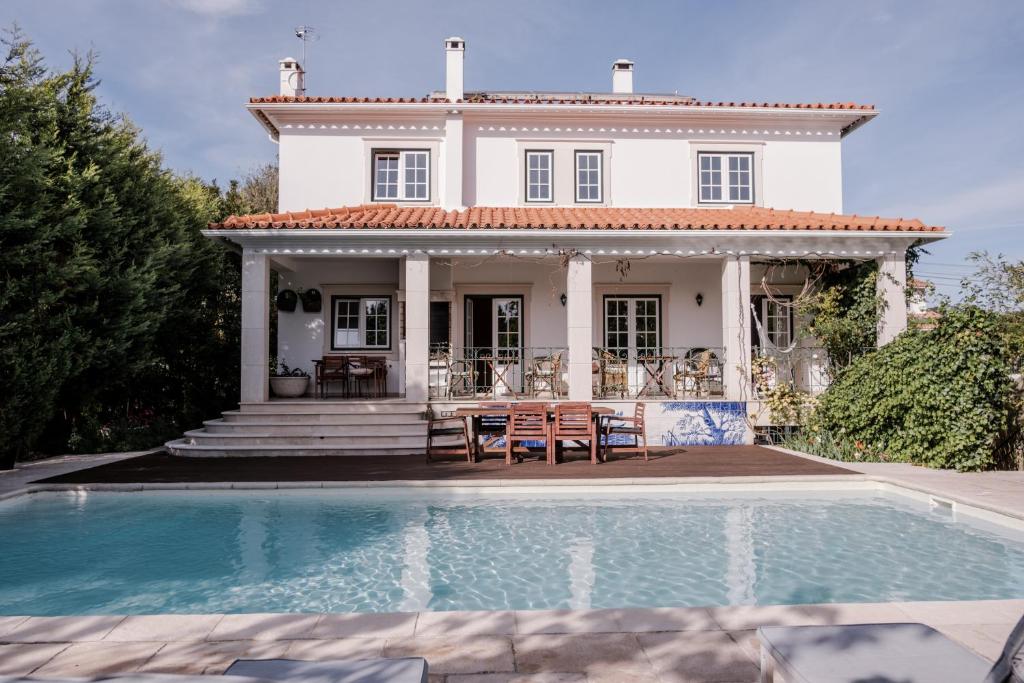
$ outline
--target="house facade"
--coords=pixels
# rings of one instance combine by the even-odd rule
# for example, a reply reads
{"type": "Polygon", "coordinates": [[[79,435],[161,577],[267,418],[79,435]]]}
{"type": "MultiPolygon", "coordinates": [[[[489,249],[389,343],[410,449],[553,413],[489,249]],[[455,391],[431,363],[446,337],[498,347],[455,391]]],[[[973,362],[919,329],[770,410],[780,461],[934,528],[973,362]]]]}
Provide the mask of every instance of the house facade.
{"type": "MultiPolygon", "coordinates": [[[[907,327],[905,254],[909,246],[941,239],[949,233],[915,220],[844,215],[841,152],[845,139],[879,113],[868,105],[704,102],[685,96],[633,92],[634,63],[620,59],[611,66],[611,93],[467,92],[462,79],[466,42],[455,36],[445,41],[446,89],[418,99],[306,96],[301,66],[293,59],[281,60],[279,95],[251,98],[248,109],[279,147],[280,203],[278,214],[232,217],[205,232],[240,249],[243,259],[241,411],[267,411],[271,269],[278,273],[278,290],[319,291],[322,305],[277,312],[277,359],[315,374],[316,364],[339,355],[374,364],[374,381],[339,387],[339,393],[418,407],[433,401],[440,410],[460,401],[526,397],[602,401],[624,410],[623,401],[647,400],[655,443],[676,444],[752,442],[755,429],[770,423],[759,399],[779,381],[813,393],[827,385],[829,359],[805,334],[794,301],[806,290],[815,260],[878,260],[886,305],[879,329],[880,345],[907,327]]],[[[335,399],[309,399],[311,405],[328,406],[335,399]]]]}

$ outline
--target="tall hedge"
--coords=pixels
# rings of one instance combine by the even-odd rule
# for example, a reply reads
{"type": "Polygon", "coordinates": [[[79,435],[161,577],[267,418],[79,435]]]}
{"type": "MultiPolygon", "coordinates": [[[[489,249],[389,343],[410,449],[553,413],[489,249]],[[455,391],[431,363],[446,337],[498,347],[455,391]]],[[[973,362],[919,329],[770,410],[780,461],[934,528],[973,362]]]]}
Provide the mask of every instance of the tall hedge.
{"type": "Polygon", "coordinates": [[[97,102],[91,59],[78,59],[67,72],[50,72],[30,44],[18,35],[8,34],[0,67],[0,429],[0,468],[36,454],[115,449],[153,445],[229,405],[237,398],[238,258],[200,235],[200,227],[221,216],[222,195],[215,186],[171,174],[129,121],[109,112],[97,102]]]}
{"type": "Polygon", "coordinates": [[[969,472],[994,467],[997,447],[1009,429],[1015,401],[1009,370],[1001,352],[994,315],[973,305],[945,308],[935,330],[906,332],[884,347],[859,358],[846,368],[819,400],[809,428],[888,459],[969,472]]]}

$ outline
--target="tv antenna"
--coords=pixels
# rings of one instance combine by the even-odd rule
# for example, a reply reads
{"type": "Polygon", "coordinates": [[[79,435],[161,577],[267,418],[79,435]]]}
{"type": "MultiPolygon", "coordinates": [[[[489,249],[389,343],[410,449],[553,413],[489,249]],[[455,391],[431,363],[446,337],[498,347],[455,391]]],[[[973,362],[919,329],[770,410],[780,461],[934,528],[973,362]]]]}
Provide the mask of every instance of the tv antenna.
{"type": "Polygon", "coordinates": [[[302,41],[302,57],[301,64],[304,71],[308,74],[307,55],[307,43],[314,42],[319,40],[319,35],[314,27],[306,25],[300,25],[294,29],[294,35],[302,41]]]}

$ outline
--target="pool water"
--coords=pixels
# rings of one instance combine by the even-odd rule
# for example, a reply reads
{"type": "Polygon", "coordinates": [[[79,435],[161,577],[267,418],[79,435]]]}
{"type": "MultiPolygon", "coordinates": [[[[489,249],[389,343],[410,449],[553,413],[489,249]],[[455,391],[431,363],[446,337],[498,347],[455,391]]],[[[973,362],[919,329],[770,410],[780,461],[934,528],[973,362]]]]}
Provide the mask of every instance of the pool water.
{"type": "Polygon", "coordinates": [[[0,614],[57,615],[116,613],[324,612],[632,607],[1024,598],[1024,537],[1015,532],[962,520],[896,495],[842,492],[759,495],[723,494],[507,494],[397,493],[370,489],[363,492],[268,491],[38,494],[0,504],[0,614]]]}

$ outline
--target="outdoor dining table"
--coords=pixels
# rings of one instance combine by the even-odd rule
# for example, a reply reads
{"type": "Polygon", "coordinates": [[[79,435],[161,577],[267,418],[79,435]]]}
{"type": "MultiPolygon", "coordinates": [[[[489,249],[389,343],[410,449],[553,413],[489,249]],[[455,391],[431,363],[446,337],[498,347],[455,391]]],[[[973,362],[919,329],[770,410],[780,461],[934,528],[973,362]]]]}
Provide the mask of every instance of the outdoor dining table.
{"type": "Polygon", "coordinates": [[[638,356],[638,362],[645,371],[646,375],[644,385],[638,393],[636,397],[650,396],[652,391],[659,390],[666,396],[671,396],[672,394],[666,384],[665,372],[677,359],[677,356],[667,355],[638,356]]]}
{"type": "MultiPolygon", "coordinates": [[[[473,461],[477,462],[481,453],[478,437],[481,418],[485,416],[507,416],[511,415],[511,409],[505,408],[482,406],[464,406],[457,408],[454,412],[454,416],[470,418],[471,423],[470,436],[473,447],[473,461]]],[[[612,408],[592,405],[591,410],[592,418],[595,422],[595,432],[600,437],[600,425],[599,420],[604,416],[612,416],[616,413],[612,408]]],[[[547,406],[549,420],[554,416],[556,404],[550,402],[547,406]]]]}

